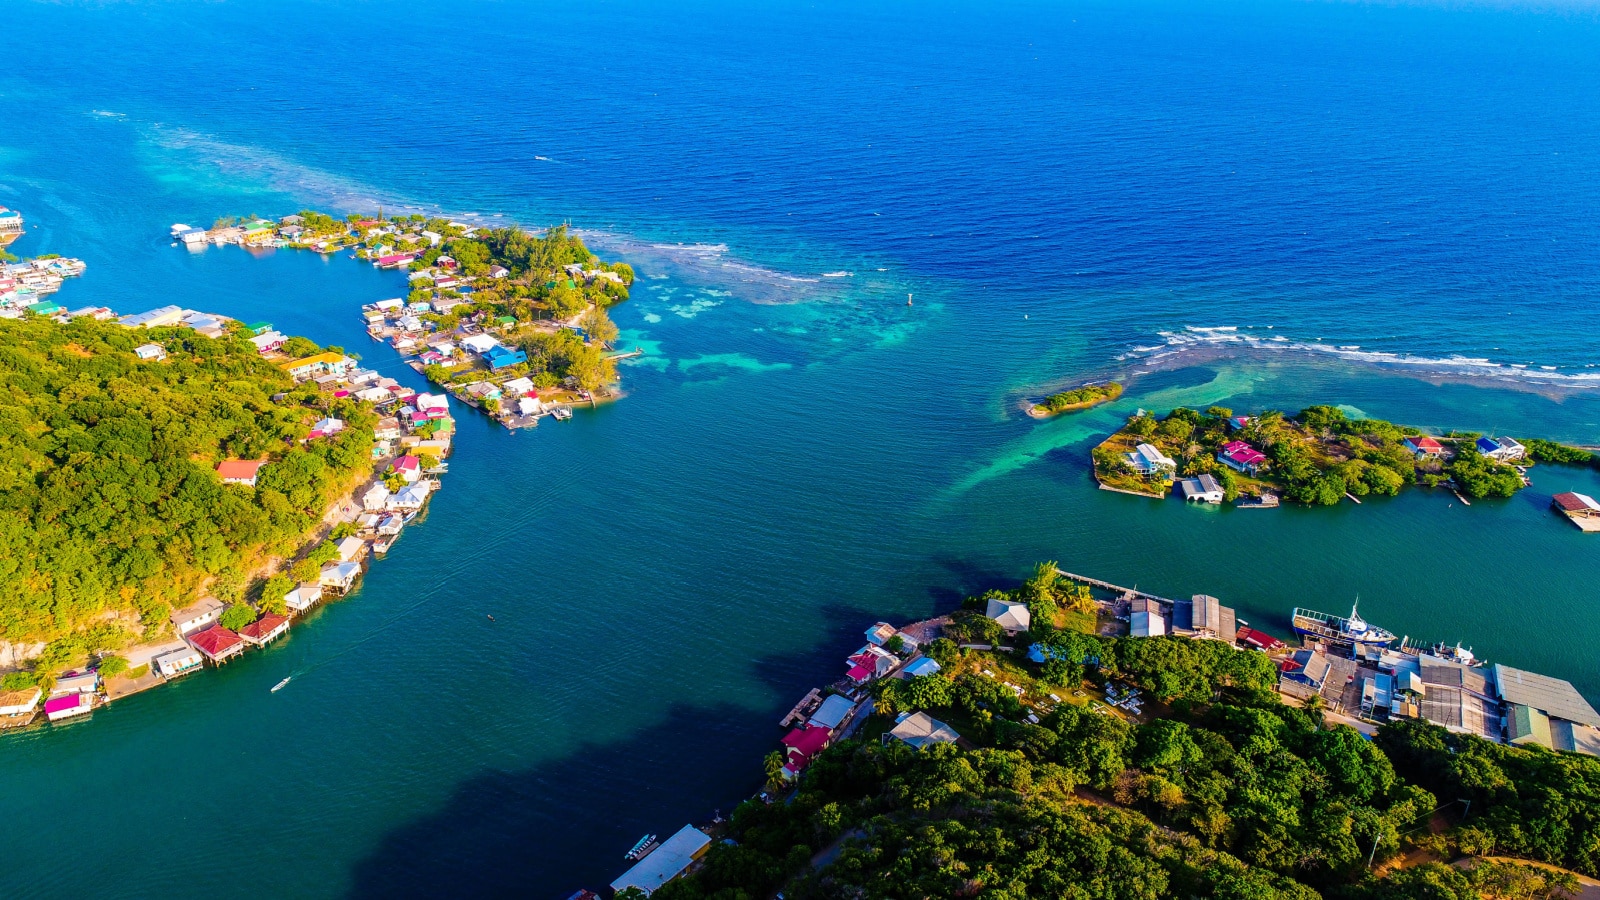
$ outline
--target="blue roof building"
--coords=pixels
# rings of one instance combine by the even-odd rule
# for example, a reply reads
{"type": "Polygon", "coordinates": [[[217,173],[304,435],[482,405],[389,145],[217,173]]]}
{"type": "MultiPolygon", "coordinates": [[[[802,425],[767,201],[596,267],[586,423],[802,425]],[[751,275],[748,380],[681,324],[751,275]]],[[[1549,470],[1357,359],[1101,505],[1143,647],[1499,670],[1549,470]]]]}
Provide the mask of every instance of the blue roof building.
{"type": "Polygon", "coordinates": [[[496,346],[487,354],[486,359],[492,369],[496,370],[528,362],[525,352],[510,349],[502,346],[496,346]]]}
{"type": "Polygon", "coordinates": [[[1491,455],[1500,450],[1500,445],[1494,440],[1487,437],[1479,437],[1476,441],[1476,447],[1479,452],[1484,455],[1491,455]]]}

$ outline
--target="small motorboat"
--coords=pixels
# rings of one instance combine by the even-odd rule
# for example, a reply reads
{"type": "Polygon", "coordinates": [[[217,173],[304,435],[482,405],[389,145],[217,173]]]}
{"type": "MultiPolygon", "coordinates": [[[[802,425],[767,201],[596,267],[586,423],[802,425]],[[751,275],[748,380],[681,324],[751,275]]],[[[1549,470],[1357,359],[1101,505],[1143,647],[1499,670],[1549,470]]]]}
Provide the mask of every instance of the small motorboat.
{"type": "Polygon", "coordinates": [[[292,676],[285,678],[272,687],[270,692],[277,692],[286,686],[291,680],[292,676]]]}
{"type": "Polygon", "coordinates": [[[655,834],[647,834],[636,843],[625,856],[625,860],[638,860],[648,853],[654,847],[657,837],[655,834]]]}
{"type": "Polygon", "coordinates": [[[570,409],[563,407],[559,407],[552,411],[552,415],[558,420],[567,420],[572,417],[572,413],[570,409]]]}

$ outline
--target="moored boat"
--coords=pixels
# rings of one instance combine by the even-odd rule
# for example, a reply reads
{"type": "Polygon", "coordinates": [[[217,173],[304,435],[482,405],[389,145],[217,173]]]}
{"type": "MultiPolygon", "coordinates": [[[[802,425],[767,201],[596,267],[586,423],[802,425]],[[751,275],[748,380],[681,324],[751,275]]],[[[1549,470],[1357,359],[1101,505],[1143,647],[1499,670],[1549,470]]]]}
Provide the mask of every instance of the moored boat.
{"type": "Polygon", "coordinates": [[[1297,634],[1346,645],[1386,646],[1398,638],[1393,633],[1367,622],[1360,617],[1355,605],[1348,618],[1302,608],[1295,608],[1293,616],[1293,628],[1297,634]]]}

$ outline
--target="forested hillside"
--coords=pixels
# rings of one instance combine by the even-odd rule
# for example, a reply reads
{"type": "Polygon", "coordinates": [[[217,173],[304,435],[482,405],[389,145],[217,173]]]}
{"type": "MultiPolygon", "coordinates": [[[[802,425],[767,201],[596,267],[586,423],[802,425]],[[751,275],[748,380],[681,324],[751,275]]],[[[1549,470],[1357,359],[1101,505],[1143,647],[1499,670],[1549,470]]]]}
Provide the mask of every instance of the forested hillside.
{"type": "Polygon", "coordinates": [[[372,412],[294,382],[274,364],[260,358],[238,328],[217,340],[180,327],[134,330],[81,317],[66,324],[32,317],[0,321],[0,639],[16,642],[51,641],[46,662],[125,643],[146,626],[163,627],[170,608],[193,601],[201,584],[213,576],[219,597],[242,592],[248,571],[264,557],[291,547],[319,520],[328,503],[369,469],[372,412]],[[255,488],[222,484],[214,469],[219,459],[269,459],[255,488]],[[302,444],[313,422],[326,414],[344,418],[352,425],[337,438],[302,444]],[[132,350],[147,341],[162,344],[169,358],[142,362],[132,350]]]}

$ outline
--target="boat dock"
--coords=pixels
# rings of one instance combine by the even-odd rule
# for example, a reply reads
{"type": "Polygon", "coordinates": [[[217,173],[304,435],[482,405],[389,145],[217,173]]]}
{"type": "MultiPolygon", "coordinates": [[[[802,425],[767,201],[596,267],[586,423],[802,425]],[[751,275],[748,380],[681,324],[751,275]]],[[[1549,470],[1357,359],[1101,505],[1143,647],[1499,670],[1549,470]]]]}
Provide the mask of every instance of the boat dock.
{"type": "Polygon", "coordinates": [[[793,724],[800,724],[804,722],[809,714],[821,701],[821,692],[819,688],[812,688],[783,718],[780,722],[780,727],[789,727],[793,724]]]}
{"type": "Polygon", "coordinates": [[[1093,578],[1076,574],[1057,568],[1058,575],[1074,581],[1137,598],[1143,598],[1166,604],[1174,604],[1173,600],[1156,595],[1093,578]]]}

